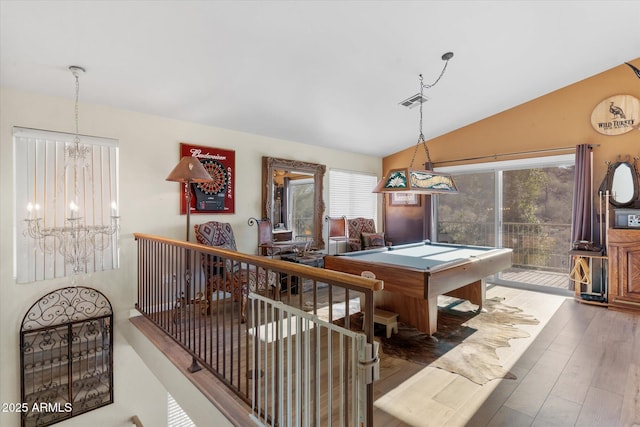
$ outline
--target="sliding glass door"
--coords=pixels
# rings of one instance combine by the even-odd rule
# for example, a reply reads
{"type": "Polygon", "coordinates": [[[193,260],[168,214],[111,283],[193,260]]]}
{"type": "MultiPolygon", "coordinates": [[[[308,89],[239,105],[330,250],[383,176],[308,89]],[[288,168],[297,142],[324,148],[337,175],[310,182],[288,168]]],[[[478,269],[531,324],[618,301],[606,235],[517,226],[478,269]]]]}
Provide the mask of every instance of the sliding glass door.
{"type": "Polygon", "coordinates": [[[461,168],[447,168],[448,173],[453,173],[461,193],[453,195],[439,195],[435,207],[435,236],[438,241],[465,244],[513,248],[513,267],[492,279],[498,282],[510,282],[538,286],[568,289],[570,261],[569,255],[573,182],[573,156],[558,156],[553,158],[507,162],[496,162],[492,164],[461,168]]]}
{"type": "Polygon", "coordinates": [[[497,246],[495,207],[495,174],[491,172],[480,172],[455,175],[454,177],[456,184],[462,190],[457,194],[439,195],[437,206],[437,240],[441,242],[456,243],[483,246],[497,246]]]}

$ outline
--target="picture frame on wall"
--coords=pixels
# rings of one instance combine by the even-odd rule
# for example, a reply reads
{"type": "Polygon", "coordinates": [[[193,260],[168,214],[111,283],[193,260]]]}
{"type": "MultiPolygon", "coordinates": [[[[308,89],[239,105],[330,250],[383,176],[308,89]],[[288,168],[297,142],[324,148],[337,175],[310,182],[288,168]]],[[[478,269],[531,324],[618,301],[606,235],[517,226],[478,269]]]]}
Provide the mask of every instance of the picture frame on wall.
{"type": "MultiPolygon", "coordinates": [[[[180,143],[180,157],[189,156],[198,158],[212,178],[212,182],[198,183],[192,183],[190,188],[191,194],[190,214],[207,213],[235,213],[235,151],[211,147],[180,143]]],[[[187,204],[185,192],[181,192],[180,209],[181,214],[186,214],[187,204]]]]}
{"type": "Polygon", "coordinates": [[[394,192],[390,194],[390,205],[395,206],[420,206],[421,202],[420,194],[411,193],[394,192]]]}

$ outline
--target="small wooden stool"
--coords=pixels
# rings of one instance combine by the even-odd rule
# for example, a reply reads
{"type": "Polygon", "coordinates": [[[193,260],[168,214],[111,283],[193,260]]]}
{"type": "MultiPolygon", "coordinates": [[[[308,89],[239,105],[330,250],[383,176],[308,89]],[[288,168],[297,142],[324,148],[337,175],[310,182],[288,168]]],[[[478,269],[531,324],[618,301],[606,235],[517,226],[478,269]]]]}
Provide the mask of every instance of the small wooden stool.
{"type": "Polygon", "coordinates": [[[373,318],[374,322],[386,326],[386,337],[390,339],[392,332],[398,333],[398,324],[397,322],[398,314],[381,309],[375,307],[373,318]]]}
{"type": "MultiPolygon", "coordinates": [[[[377,323],[386,326],[386,337],[390,339],[392,332],[398,333],[398,327],[397,322],[398,314],[381,309],[377,308],[374,308],[374,317],[373,315],[374,324],[377,323]]],[[[375,279],[376,275],[370,271],[362,271],[360,276],[375,279]]],[[[363,305],[362,297],[361,298],[361,309],[363,305]]],[[[364,328],[364,320],[363,322],[363,330],[364,328]]]]}

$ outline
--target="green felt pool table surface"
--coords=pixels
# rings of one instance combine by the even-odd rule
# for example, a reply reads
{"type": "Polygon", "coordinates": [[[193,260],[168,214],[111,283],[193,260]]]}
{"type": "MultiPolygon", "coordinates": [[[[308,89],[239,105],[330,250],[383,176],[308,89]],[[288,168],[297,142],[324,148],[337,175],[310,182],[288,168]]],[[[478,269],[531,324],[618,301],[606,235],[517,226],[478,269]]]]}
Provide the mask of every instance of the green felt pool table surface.
{"type": "Polygon", "coordinates": [[[416,243],[362,251],[342,254],[355,260],[365,260],[369,262],[389,264],[423,270],[434,270],[455,264],[469,261],[487,255],[492,255],[496,248],[448,244],[424,242],[416,243]]]}
{"type": "Polygon", "coordinates": [[[511,249],[439,243],[422,242],[348,253],[325,257],[325,268],[360,275],[364,272],[384,281],[384,290],[376,293],[374,306],[401,314],[400,320],[414,326],[419,330],[432,334],[436,331],[437,317],[437,297],[444,294],[468,300],[482,308],[485,297],[485,278],[511,266],[511,249]]]}

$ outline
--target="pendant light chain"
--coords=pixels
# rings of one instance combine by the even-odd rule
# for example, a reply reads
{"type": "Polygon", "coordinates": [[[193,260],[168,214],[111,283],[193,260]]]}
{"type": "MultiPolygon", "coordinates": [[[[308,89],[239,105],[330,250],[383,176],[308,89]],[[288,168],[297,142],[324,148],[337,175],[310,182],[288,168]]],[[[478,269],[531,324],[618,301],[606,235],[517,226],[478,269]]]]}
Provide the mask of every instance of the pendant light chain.
{"type": "Polygon", "coordinates": [[[437,83],[443,75],[444,71],[443,71],[436,81],[431,85],[427,85],[429,86],[423,84],[423,78],[422,74],[419,75],[420,85],[420,94],[419,117],[419,137],[415,147],[409,168],[412,168],[418,148],[421,142],[423,145],[428,162],[428,167],[431,167],[432,163],[430,155],[425,139],[423,132],[423,103],[424,98],[423,93],[425,87],[431,87],[437,83]]]}
{"type": "Polygon", "coordinates": [[[425,88],[429,89],[435,86],[443,76],[447,67],[449,59],[454,56],[452,52],[443,54],[442,59],[446,62],[438,78],[432,84],[423,84],[423,74],[419,74],[420,88],[419,123],[419,137],[415,147],[409,168],[412,168],[418,148],[421,142],[423,145],[428,163],[426,167],[431,168],[433,164],[430,155],[423,132],[423,108],[424,98],[423,94],[425,88]]]}

